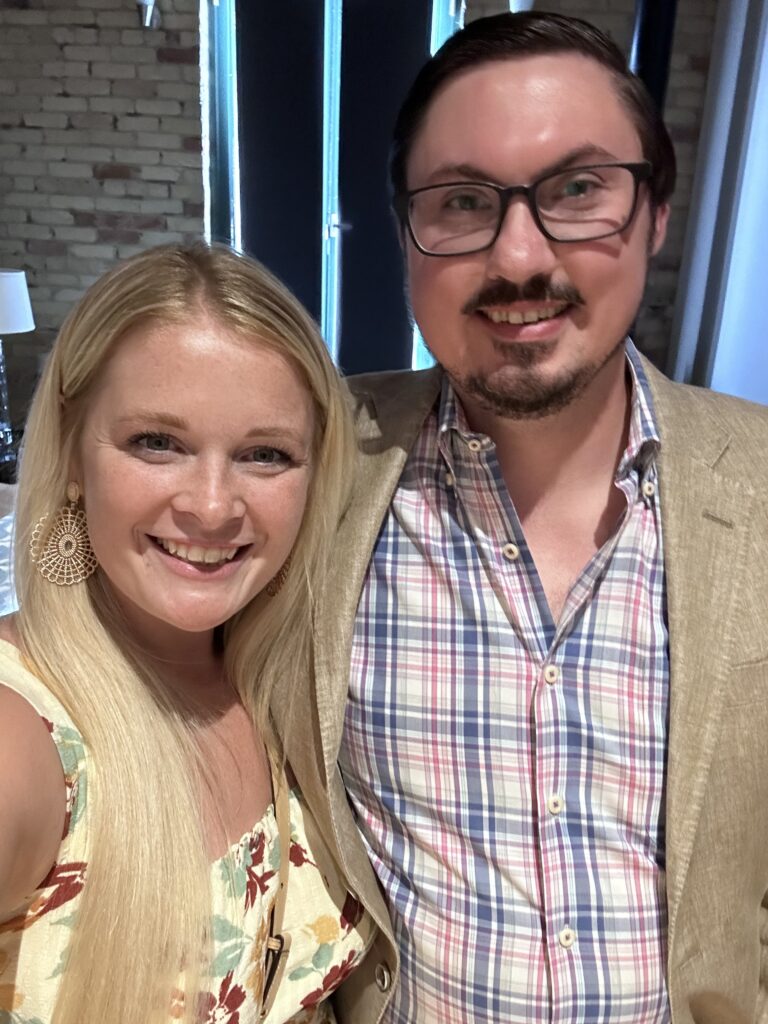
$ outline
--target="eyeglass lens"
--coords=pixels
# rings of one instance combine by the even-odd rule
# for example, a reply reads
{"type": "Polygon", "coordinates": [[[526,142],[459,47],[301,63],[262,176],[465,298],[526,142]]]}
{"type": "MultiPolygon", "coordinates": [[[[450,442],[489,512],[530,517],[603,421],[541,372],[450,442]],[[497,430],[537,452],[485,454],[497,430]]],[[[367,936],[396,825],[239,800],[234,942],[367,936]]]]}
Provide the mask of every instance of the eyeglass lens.
{"type": "MultiPolygon", "coordinates": [[[[570,169],[539,180],[533,187],[533,198],[539,218],[549,234],[559,241],[583,241],[619,232],[625,228],[633,211],[637,186],[633,172],[624,167],[606,166],[570,169]]],[[[492,242],[497,232],[503,209],[502,191],[488,185],[466,182],[433,187],[418,191],[412,196],[409,211],[410,224],[417,242],[425,250],[439,254],[456,254],[483,248],[492,242]]]]}

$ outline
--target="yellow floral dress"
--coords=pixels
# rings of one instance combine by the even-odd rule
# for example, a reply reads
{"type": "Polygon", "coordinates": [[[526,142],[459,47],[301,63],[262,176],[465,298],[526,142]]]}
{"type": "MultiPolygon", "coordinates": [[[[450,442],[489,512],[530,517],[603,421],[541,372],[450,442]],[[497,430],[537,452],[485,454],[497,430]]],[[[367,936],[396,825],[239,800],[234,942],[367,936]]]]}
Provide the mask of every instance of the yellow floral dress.
{"type": "MultiPolygon", "coordinates": [[[[70,719],[42,682],[25,669],[16,648],[0,640],[0,682],[25,698],[44,719],[59,753],[66,782],[67,811],[64,835],[56,862],[47,877],[12,918],[0,923],[0,1024],[49,1024],[72,930],[76,925],[80,895],[87,876],[88,822],[87,795],[87,750],[70,719]]],[[[290,956],[266,1024],[335,1024],[329,996],[360,962],[374,938],[374,925],[359,903],[348,893],[310,813],[297,790],[289,798],[291,824],[290,869],[283,930],[291,934],[290,956]]],[[[280,852],[277,824],[272,806],[254,828],[230,849],[230,855],[211,864],[214,954],[209,991],[202,996],[201,1024],[257,1024],[259,1016],[268,915],[277,892],[280,852]]],[[[169,1024],[181,1015],[176,995],[171,993],[169,1024]]]]}

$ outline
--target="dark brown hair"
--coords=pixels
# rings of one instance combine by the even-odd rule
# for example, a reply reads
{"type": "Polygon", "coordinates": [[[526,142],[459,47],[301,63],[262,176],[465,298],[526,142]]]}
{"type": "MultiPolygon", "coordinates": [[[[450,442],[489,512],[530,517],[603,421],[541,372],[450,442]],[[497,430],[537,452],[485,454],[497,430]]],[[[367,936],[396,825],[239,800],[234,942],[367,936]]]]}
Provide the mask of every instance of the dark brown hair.
{"type": "Polygon", "coordinates": [[[671,140],[660,114],[642,81],[630,71],[624,54],[609,37],[584,20],[552,13],[527,11],[515,13],[504,13],[475,20],[450,38],[420,70],[402,105],[395,125],[390,155],[390,176],[393,194],[397,196],[407,191],[406,164],[415,138],[423,122],[430,104],[443,85],[470,69],[482,64],[519,57],[563,53],[577,53],[592,59],[608,69],[616,83],[618,94],[625,106],[639,135],[644,158],[652,164],[653,171],[649,183],[651,205],[656,207],[665,202],[673,192],[676,175],[676,160],[671,140]]]}

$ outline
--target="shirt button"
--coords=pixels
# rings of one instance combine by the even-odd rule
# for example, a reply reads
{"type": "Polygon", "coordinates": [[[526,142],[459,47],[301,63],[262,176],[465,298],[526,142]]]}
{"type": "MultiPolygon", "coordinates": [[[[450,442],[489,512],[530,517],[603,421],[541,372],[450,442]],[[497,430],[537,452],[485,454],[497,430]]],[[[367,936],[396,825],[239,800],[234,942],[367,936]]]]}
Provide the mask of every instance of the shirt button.
{"type": "Polygon", "coordinates": [[[445,482],[447,487],[454,487],[455,479],[452,473],[447,472],[445,478],[445,482]]]}
{"type": "Polygon", "coordinates": [[[655,483],[649,480],[645,480],[642,485],[642,491],[643,495],[649,498],[654,496],[656,492],[656,488],[655,483]]]}
{"type": "Polygon", "coordinates": [[[557,794],[552,794],[547,801],[547,808],[552,815],[559,815],[564,809],[565,803],[562,797],[557,794]]]}
{"type": "Polygon", "coordinates": [[[519,548],[516,544],[510,542],[504,545],[502,549],[502,553],[505,558],[510,561],[514,561],[518,558],[520,553],[519,548]]]}
{"type": "Polygon", "coordinates": [[[576,938],[576,934],[569,926],[565,926],[558,934],[558,940],[561,946],[567,949],[574,945],[576,938]]]}
{"type": "Polygon", "coordinates": [[[469,440],[468,445],[469,450],[475,453],[479,452],[483,446],[479,440],[472,438],[474,439],[469,440]]]}
{"type": "Polygon", "coordinates": [[[388,966],[385,962],[381,962],[376,965],[374,974],[376,985],[381,992],[387,992],[391,986],[392,980],[391,972],[388,966]]]}
{"type": "Polygon", "coordinates": [[[543,675],[546,682],[551,685],[557,682],[560,677],[560,672],[557,666],[550,664],[545,667],[543,675]]]}

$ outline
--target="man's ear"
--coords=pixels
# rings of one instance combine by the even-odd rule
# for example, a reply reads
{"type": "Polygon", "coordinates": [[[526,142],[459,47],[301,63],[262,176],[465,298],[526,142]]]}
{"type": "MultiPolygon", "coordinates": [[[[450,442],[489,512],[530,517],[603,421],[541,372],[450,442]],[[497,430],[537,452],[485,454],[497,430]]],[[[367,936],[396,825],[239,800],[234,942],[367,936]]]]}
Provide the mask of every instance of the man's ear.
{"type": "Polygon", "coordinates": [[[407,230],[399,218],[396,218],[396,223],[395,228],[402,255],[405,259],[407,252],[407,230]]]}
{"type": "Polygon", "coordinates": [[[653,222],[652,229],[649,241],[649,255],[654,256],[659,252],[665,241],[670,212],[670,204],[665,202],[659,205],[655,210],[653,214],[653,222]]]}

